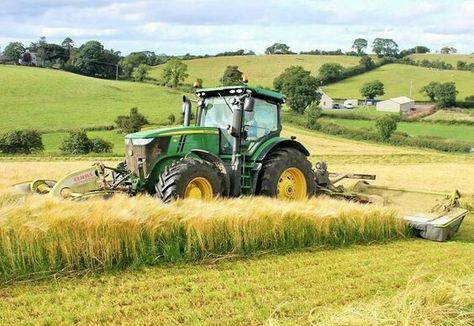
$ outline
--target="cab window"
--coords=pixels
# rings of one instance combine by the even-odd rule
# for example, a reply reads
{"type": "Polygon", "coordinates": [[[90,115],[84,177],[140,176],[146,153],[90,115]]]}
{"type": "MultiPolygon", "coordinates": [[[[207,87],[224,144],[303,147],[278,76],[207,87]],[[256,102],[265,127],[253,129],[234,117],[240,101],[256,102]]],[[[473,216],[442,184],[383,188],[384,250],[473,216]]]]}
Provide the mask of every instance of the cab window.
{"type": "Polygon", "coordinates": [[[260,99],[255,98],[255,103],[254,112],[244,112],[244,122],[245,128],[247,132],[247,141],[254,141],[259,139],[267,135],[273,131],[278,130],[278,112],[277,105],[273,103],[260,99]]]}

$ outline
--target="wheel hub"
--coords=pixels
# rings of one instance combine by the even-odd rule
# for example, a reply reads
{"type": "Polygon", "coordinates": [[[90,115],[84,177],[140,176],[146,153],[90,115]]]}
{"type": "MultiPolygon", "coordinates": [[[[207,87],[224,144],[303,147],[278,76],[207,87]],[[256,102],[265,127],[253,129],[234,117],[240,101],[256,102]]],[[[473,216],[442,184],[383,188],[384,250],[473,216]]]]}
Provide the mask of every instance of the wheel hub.
{"type": "Polygon", "coordinates": [[[307,191],[307,187],[305,178],[302,172],[297,168],[288,168],[281,174],[278,182],[277,189],[277,198],[282,199],[290,200],[297,199],[302,199],[306,197],[307,191]]]}
{"type": "Polygon", "coordinates": [[[213,196],[213,191],[212,187],[210,183],[206,178],[202,177],[196,177],[189,182],[185,189],[184,198],[205,199],[211,199],[213,196]]]}

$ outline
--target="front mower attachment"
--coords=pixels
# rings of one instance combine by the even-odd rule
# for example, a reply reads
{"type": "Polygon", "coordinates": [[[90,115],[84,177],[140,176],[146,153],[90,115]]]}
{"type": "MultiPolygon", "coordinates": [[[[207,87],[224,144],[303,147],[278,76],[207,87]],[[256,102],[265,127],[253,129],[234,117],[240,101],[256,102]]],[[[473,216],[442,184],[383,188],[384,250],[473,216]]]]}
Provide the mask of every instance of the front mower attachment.
{"type": "Polygon", "coordinates": [[[117,192],[124,192],[121,185],[126,178],[120,174],[114,174],[116,169],[110,168],[105,166],[101,163],[95,163],[94,165],[86,169],[74,172],[67,175],[57,181],[53,180],[45,180],[39,179],[14,185],[10,188],[11,192],[22,194],[39,194],[62,198],[67,198],[75,200],[80,200],[95,197],[100,197],[107,198],[117,192]],[[112,173],[106,173],[107,170],[112,170],[112,173]]]}

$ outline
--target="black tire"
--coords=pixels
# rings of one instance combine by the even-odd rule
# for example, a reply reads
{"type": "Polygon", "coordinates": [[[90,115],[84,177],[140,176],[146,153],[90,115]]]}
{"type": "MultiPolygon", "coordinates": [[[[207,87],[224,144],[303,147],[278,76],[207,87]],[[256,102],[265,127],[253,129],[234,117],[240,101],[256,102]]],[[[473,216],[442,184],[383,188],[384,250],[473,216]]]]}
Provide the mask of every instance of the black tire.
{"type": "Polygon", "coordinates": [[[155,186],[156,194],[155,196],[166,202],[170,202],[180,198],[186,198],[185,193],[187,185],[194,179],[200,177],[206,179],[210,184],[212,188],[212,197],[218,197],[223,195],[224,191],[223,177],[220,172],[216,169],[212,163],[199,159],[189,158],[185,158],[171,164],[170,166],[166,167],[162,174],[159,177],[158,181],[155,186]]]}
{"type": "Polygon", "coordinates": [[[280,181],[280,177],[284,171],[290,168],[296,168],[301,171],[306,182],[306,197],[313,195],[315,191],[314,173],[311,164],[303,153],[293,148],[280,148],[270,153],[264,160],[257,185],[257,194],[260,195],[272,197],[278,197],[277,188],[278,184],[280,181]]]}

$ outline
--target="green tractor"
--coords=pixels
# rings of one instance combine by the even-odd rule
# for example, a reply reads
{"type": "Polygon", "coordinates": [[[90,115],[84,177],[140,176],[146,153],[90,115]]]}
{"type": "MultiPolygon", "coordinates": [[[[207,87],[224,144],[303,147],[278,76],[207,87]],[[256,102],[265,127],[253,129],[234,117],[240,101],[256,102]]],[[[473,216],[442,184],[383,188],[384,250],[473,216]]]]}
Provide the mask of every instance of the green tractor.
{"type": "Polygon", "coordinates": [[[126,169],[130,171],[130,193],[137,193],[145,190],[166,202],[179,198],[209,198],[248,195],[262,195],[286,199],[301,199],[313,194],[315,190],[314,175],[311,165],[307,158],[309,152],[302,144],[295,140],[281,137],[281,107],[285,100],[283,94],[256,87],[242,86],[200,89],[195,92],[198,98],[195,114],[195,125],[191,126],[192,107],[189,99],[183,97],[183,108],[184,122],[182,127],[145,131],[127,135],[125,139],[126,147],[126,169]]]}

